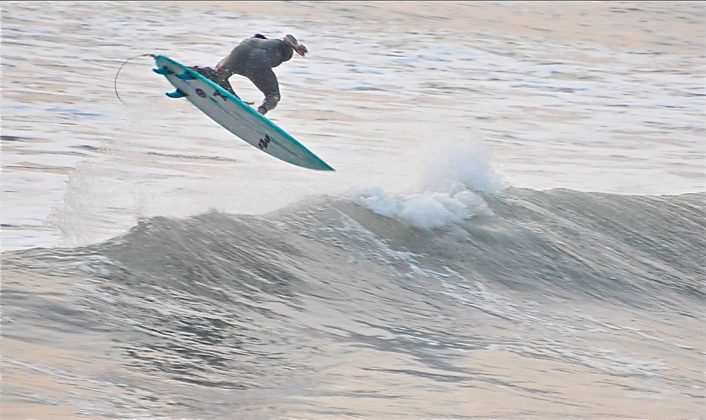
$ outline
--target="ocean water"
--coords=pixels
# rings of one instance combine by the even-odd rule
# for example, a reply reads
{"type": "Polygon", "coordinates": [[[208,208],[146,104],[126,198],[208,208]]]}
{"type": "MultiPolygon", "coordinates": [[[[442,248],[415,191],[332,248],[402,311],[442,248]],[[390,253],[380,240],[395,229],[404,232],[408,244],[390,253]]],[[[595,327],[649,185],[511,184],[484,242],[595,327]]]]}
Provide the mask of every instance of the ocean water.
{"type": "MultiPolygon", "coordinates": [[[[148,418],[211,419],[328,418],[706,418],[705,250],[706,6],[696,2],[262,2],[2,2],[1,12],[2,162],[1,415],[2,419],[148,418]],[[171,87],[143,56],[128,62],[115,82],[125,107],[114,98],[114,74],[126,58],[158,52],[190,65],[214,65],[243,38],[258,32],[277,37],[292,32],[311,52],[276,68],[283,100],[269,116],[337,170],[332,173],[309,171],[281,162],[236,139],[185,101],[165,98],[171,87]]],[[[240,97],[257,102],[263,98],[246,79],[230,79],[240,97]]]]}

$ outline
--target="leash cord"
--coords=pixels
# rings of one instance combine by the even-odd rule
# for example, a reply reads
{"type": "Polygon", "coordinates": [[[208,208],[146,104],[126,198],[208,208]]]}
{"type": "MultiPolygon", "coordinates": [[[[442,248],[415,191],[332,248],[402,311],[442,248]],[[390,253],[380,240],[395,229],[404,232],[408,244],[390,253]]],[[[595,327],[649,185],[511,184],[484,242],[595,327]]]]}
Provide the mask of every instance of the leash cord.
{"type": "Polygon", "coordinates": [[[132,60],[141,57],[149,56],[154,58],[156,56],[153,54],[141,54],[129,58],[123,61],[121,65],[119,67],[115,75],[114,82],[114,91],[117,98],[119,102],[125,106],[127,106],[125,102],[121,99],[119,94],[118,92],[117,83],[118,77],[120,72],[124,66],[126,64],[132,60]]]}

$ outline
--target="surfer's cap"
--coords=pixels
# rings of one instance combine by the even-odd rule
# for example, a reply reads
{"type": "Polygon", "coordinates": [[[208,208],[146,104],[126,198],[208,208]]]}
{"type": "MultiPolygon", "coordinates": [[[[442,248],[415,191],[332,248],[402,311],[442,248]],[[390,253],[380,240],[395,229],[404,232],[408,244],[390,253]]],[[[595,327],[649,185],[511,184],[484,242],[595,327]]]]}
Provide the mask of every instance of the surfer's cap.
{"type": "Polygon", "coordinates": [[[307,52],[308,54],[308,50],[304,45],[300,44],[294,36],[290,34],[288,34],[283,38],[283,42],[287,45],[293,48],[299,55],[304,56],[307,52]]]}

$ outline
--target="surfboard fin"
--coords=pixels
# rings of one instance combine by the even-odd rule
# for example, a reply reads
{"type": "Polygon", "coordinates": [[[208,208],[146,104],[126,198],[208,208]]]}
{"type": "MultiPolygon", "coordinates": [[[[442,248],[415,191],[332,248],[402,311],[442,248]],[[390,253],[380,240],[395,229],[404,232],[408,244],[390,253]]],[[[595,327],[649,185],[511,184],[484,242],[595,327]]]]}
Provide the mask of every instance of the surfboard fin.
{"type": "Polygon", "coordinates": [[[162,75],[168,75],[173,73],[165,66],[162,66],[160,67],[152,70],[156,73],[162,75]]]}
{"type": "Polygon", "coordinates": [[[179,89],[178,89],[173,92],[169,92],[165,95],[171,98],[182,98],[187,96],[184,92],[179,89]]]}

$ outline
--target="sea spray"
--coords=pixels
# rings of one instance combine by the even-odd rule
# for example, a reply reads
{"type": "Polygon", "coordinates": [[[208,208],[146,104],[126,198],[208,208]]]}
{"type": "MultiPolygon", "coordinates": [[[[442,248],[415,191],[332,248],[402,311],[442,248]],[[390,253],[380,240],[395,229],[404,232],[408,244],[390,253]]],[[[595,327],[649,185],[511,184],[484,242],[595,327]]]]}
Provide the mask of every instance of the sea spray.
{"type": "Polygon", "coordinates": [[[421,173],[420,185],[413,188],[413,192],[404,194],[387,192],[380,187],[369,187],[356,189],[353,193],[352,201],[383,216],[394,218],[421,229],[434,229],[460,222],[478,214],[492,214],[481,194],[494,195],[500,194],[504,187],[502,180],[492,167],[488,148],[480,141],[472,141],[435,143],[433,153],[429,150],[421,150],[420,156],[429,157],[424,163],[421,173]]]}

